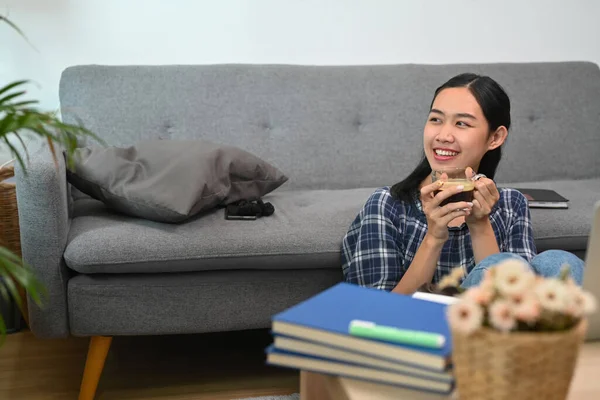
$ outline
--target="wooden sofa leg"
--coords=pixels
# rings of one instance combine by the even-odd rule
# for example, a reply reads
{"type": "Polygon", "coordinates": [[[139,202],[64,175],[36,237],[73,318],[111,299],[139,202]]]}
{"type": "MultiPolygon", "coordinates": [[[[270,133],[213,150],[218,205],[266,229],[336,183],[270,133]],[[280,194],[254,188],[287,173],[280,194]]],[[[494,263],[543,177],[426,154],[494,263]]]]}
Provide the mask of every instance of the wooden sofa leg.
{"type": "Polygon", "coordinates": [[[96,336],[92,337],[90,342],[82,381],[79,396],[79,400],[93,400],[95,396],[97,388],[104,366],[107,355],[112,341],[112,337],[96,336]]]}

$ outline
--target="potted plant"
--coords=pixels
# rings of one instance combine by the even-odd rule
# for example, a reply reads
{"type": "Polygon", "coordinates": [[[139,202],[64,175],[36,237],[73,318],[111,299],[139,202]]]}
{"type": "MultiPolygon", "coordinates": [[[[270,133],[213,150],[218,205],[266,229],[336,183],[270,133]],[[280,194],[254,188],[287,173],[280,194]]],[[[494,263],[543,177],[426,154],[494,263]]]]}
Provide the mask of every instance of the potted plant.
{"type": "MultiPolygon", "coordinates": [[[[32,135],[46,141],[55,161],[59,150],[63,152],[68,165],[72,166],[74,153],[80,137],[87,136],[97,138],[93,133],[81,126],[63,123],[54,113],[42,111],[35,107],[38,102],[34,100],[25,99],[27,81],[23,80],[9,83],[0,88],[0,148],[6,146],[13,155],[26,174],[28,154],[24,139],[25,135],[32,135]],[[21,144],[19,149],[10,139],[11,137],[21,144]]],[[[43,287],[36,277],[34,271],[24,263],[14,250],[0,244],[0,298],[6,302],[10,302],[11,298],[18,306],[22,313],[26,315],[20,291],[25,290],[37,305],[43,305],[43,287]]],[[[0,16],[0,22],[5,23],[25,38],[23,34],[16,25],[4,16],[0,16]]],[[[6,335],[6,324],[0,313],[0,345],[6,335]]]]}
{"type": "MultiPolygon", "coordinates": [[[[584,340],[587,326],[586,316],[594,312],[596,308],[596,299],[589,293],[581,289],[568,275],[569,267],[565,265],[559,278],[544,278],[536,275],[522,260],[508,260],[489,268],[479,286],[470,288],[458,295],[458,301],[448,307],[447,316],[452,335],[453,349],[453,365],[458,396],[462,400],[490,398],[497,399],[513,399],[538,398],[546,400],[566,399],[581,345],[584,340]]],[[[454,283],[447,280],[444,284],[458,287],[457,272],[454,283]]]]}

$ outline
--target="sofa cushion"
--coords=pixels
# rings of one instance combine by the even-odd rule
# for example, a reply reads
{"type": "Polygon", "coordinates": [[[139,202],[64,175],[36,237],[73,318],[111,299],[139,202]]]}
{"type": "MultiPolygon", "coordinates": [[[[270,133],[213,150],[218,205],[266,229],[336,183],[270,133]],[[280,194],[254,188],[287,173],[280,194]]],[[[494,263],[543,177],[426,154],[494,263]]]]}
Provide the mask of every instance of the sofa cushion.
{"type": "MultiPolygon", "coordinates": [[[[94,200],[77,200],[67,246],[64,256],[68,267],[83,273],[173,272],[230,269],[274,269],[341,268],[340,253],[341,241],[350,224],[375,188],[339,190],[316,190],[275,192],[266,197],[275,206],[276,212],[270,217],[252,221],[226,221],[222,210],[215,210],[181,225],[164,224],[128,217],[110,212],[103,204],[94,200]]],[[[521,187],[551,188],[570,199],[570,210],[531,210],[536,242],[539,251],[554,248],[572,251],[585,250],[590,229],[593,204],[600,196],[600,179],[595,180],[524,183],[521,187]]]]}
{"type": "Polygon", "coordinates": [[[269,217],[251,221],[236,221],[224,220],[224,209],[212,210],[183,224],[165,224],[113,213],[98,201],[84,199],[75,201],[74,216],[64,257],[68,266],[76,271],[87,273],[171,272],[228,269],[265,269],[340,268],[340,251],[341,241],[351,222],[374,189],[288,191],[274,192],[264,198],[275,206],[275,213],[269,217]]]}
{"type": "Polygon", "coordinates": [[[598,120],[600,96],[600,70],[597,61],[584,62],[559,62],[479,63],[436,65],[420,64],[386,65],[267,65],[263,64],[191,65],[80,65],[67,68],[61,75],[59,96],[62,116],[65,121],[83,125],[113,145],[129,145],[141,138],[204,138],[243,147],[262,158],[269,160],[294,177],[281,189],[345,189],[393,184],[400,172],[411,170],[418,163],[423,145],[421,134],[435,89],[452,76],[467,71],[491,76],[505,88],[511,99],[511,129],[497,177],[508,182],[600,177],[598,120]]]}
{"type": "Polygon", "coordinates": [[[150,332],[154,335],[269,328],[272,316],[334,285],[343,279],[341,270],[328,269],[305,270],[215,271],[160,274],[108,274],[78,275],[69,280],[68,288],[69,316],[69,325],[72,335],[78,336],[121,335],[142,335],[150,332]]]}
{"type": "Polygon", "coordinates": [[[545,209],[531,208],[531,214],[538,253],[550,249],[561,249],[571,251],[580,251],[586,249],[592,221],[594,204],[600,199],[600,179],[588,179],[586,180],[563,180],[535,182],[526,182],[510,184],[498,184],[501,186],[519,188],[528,188],[551,189],[555,191],[568,199],[569,209],[545,209]]]}
{"type": "Polygon", "coordinates": [[[67,171],[67,178],[74,187],[122,213],[155,221],[172,223],[181,222],[192,216],[221,204],[228,204],[242,199],[256,200],[276,189],[289,179],[271,164],[248,152],[233,146],[224,145],[204,140],[145,140],[128,147],[104,147],[96,146],[80,148],[76,151],[77,161],[72,171],[67,171]]]}

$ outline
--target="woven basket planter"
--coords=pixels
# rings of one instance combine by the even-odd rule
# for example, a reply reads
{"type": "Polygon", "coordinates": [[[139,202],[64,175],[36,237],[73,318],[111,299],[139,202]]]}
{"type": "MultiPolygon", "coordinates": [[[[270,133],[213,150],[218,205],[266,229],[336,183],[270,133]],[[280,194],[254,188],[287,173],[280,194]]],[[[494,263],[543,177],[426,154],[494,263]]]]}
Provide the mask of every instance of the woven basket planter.
{"type": "Polygon", "coordinates": [[[14,176],[14,166],[5,166],[0,169],[0,245],[7,248],[19,256],[21,256],[21,248],[19,223],[16,194],[16,184],[5,182],[5,180],[14,176]]]}
{"type": "MultiPolygon", "coordinates": [[[[18,212],[16,193],[16,184],[13,182],[6,182],[6,180],[14,176],[14,166],[5,166],[0,169],[0,246],[6,247],[15,254],[22,258],[18,212]]],[[[25,289],[19,286],[18,290],[23,304],[23,309],[27,311],[27,298],[25,289]]],[[[23,318],[28,325],[29,317],[25,311],[23,318]]],[[[15,329],[20,331],[19,323],[15,322],[15,329]]]]}
{"type": "Polygon", "coordinates": [[[489,328],[483,328],[468,336],[457,332],[452,332],[454,370],[459,400],[555,400],[564,400],[567,396],[581,345],[584,340],[588,321],[583,320],[577,326],[570,330],[562,332],[513,332],[505,334],[489,328]]]}

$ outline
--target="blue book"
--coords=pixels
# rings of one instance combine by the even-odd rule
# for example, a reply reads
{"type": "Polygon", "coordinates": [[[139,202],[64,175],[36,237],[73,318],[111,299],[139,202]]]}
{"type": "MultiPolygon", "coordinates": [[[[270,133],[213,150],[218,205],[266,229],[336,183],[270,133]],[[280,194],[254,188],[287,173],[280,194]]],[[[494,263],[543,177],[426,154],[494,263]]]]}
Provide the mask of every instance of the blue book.
{"type": "Polygon", "coordinates": [[[272,345],[276,351],[280,351],[299,354],[321,358],[340,363],[352,364],[376,370],[381,370],[393,373],[415,376],[433,380],[439,380],[448,382],[453,381],[454,378],[451,370],[445,371],[437,371],[413,366],[405,363],[359,353],[355,351],[351,351],[333,346],[320,343],[312,342],[297,338],[279,335],[275,335],[272,345]]]}
{"type": "Polygon", "coordinates": [[[447,305],[380,290],[366,288],[342,282],[272,317],[272,332],[276,335],[284,335],[348,350],[435,371],[447,371],[450,365],[452,340],[446,317],[447,305]],[[358,319],[372,322],[378,325],[441,334],[445,339],[445,343],[440,349],[421,347],[382,340],[370,339],[349,335],[350,322],[358,319]]]}
{"type": "MultiPolygon", "coordinates": [[[[439,395],[447,395],[451,393],[454,388],[454,380],[437,380],[415,375],[404,374],[393,371],[376,369],[351,363],[347,363],[321,357],[291,352],[279,349],[272,345],[266,349],[268,364],[284,367],[348,378],[400,387],[408,389],[421,391],[439,395]]],[[[415,397],[411,395],[410,398],[415,397]]]]}

